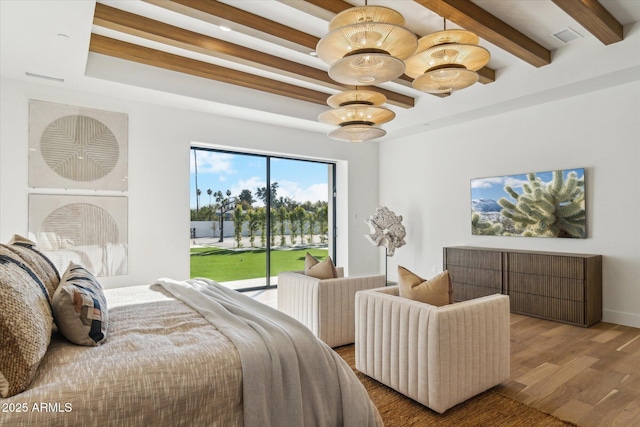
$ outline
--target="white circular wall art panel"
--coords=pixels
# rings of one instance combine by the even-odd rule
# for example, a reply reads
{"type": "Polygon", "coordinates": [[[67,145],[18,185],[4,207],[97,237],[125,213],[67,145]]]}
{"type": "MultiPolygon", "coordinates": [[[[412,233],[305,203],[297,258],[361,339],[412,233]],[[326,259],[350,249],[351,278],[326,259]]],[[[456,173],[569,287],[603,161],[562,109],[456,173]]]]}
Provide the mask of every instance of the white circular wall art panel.
{"type": "Polygon", "coordinates": [[[125,114],[58,104],[40,101],[30,100],[29,105],[29,187],[36,188],[80,189],[128,191],[128,116],[125,114]]]}
{"type": "Polygon", "coordinates": [[[75,181],[92,181],[107,176],[117,164],[119,156],[119,147],[115,136],[105,124],[93,118],[81,115],[69,115],[55,120],[46,127],[42,134],[40,142],[41,154],[47,164],[54,172],[63,177],[75,181]]]}

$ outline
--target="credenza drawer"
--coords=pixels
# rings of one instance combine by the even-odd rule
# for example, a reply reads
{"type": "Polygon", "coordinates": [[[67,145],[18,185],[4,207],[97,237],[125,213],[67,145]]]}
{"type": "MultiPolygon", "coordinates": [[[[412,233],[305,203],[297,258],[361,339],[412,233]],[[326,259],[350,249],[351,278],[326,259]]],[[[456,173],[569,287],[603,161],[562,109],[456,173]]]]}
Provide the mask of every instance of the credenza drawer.
{"type": "Polygon", "coordinates": [[[455,301],[461,301],[500,292],[510,296],[512,312],[588,327],[602,320],[602,255],[574,254],[472,247],[445,247],[443,253],[443,268],[449,271],[452,281],[455,301]]]}
{"type": "Polygon", "coordinates": [[[508,261],[507,270],[511,272],[515,272],[557,277],[570,278],[580,280],[584,280],[584,260],[580,258],[576,258],[568,256],[547,255],[535,254],[513,253],[508,253],[508,261]]]}

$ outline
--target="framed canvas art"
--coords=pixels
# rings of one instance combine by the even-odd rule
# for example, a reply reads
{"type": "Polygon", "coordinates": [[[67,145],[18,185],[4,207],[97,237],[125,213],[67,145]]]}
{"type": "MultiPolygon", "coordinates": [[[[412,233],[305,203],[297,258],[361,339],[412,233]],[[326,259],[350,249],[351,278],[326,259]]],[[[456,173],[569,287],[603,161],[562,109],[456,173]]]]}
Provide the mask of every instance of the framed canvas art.
{"type": "Polygon", "coordinates": [[[29,186],[35,188],[86,189],[128,191],[128,116],[124,114],[33,100],[29,101],[29,186]]]}
{"type": "Polygon", "coordinates": [[[30,194],[29,199],[29,236],[49,257],[61,273],[65,271],[70,261],[80,264],[97,276],[106,276],[123,275],[128,273],[128,202],[126,197],[53,195],[47,194],[30,194]]]}
{"type": "Polygon", "coordinates": [[[473,235],[574,238],[586,238],[586,217],[584,168],[572,169],[473,179],[471,181],[471,222],[473,235]]]}

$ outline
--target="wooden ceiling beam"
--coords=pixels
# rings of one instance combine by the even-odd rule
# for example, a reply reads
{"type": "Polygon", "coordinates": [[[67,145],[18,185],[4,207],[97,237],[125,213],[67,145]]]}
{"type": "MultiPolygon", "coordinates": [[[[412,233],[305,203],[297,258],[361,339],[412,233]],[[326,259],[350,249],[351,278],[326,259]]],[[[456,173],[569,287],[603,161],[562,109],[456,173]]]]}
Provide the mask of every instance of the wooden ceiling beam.
{"type": "MultiPolygon", "coordinates": [[[[294,78],[335,90],[351,90],[352,86],[342,85],[332,80],[324,70],[314,68],[225,41],[187,30],[97,3],[94,16],[94,24],[99,26],[172,46],[250,66],[294,78]]],[[[412,108],[415,104],[414,98],[381,88],[375,88],[386,96],[389,104],[404,108],[412,108]]]]}
{"type": "Polygon", "coordinates": [[[345,89],[329,78],[325,71],[280,58],[269,54],[205,35],[187,30],[108,6],[97,2],[94,17],[94,25],[110,29],[175,47],[242,64],[252,66],[269,71],[276,72],[292,77],[302,76],[303,80],[332,88],[337,90],[345,89]]]}
{"type": "Polygon", "coordinates": [[[89,50],[93,52],[170,70],[221,82],[258,90],[316,104],[325,105],[329,95],[325,93],[297,86],[208,63],[129,43],[92,33],[89,50]]]}
{"type": "Polygon", "coordinates": [[[618,42],[623,40],[623,27],[597,0],[552,0],[552,2],[565,12],[597,38],[604,44],[607,45],[618,42]]]}
{"type": "Polygon", "coordinates": [[[539,67],[547,65],[551,62],[551,55],[550,51],[499,19],[478,6],[469,0],[413,0],[417,3],[427,8],[467,30],[475,33],[480,37],[534,66],[539,67]]]}
{"type": "Polygon", "coordinates": [[[273,42],[304,53],[314,51],[319,39],[314,36],[232,6],[213,0],[143,0],[146,2],[178,13],[218,25],[227,23],[231,28],[250,35],[273,42]]]}
{"type": "MultiPolygon", "coordinates": [[[[335,15],[347,9],[354,7],[355,6],[342,0],[307,0],[299,3],[306,3],[310,4],[319,8],[330,12],[335,15]]],[[[304,5],[300,6],[304,8],[304,5]]]]}

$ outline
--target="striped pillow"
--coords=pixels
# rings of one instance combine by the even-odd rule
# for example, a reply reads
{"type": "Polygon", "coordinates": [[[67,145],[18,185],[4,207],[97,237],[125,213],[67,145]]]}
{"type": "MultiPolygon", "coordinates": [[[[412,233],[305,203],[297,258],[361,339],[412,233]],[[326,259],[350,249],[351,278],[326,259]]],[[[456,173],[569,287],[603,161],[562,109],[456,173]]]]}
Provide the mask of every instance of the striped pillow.
{"type": "Polygon", "coordinates": [[[45,286],[25,262],[5,245],[0,245],[0,397],[9,397],[24,391],[34,378],[38,368],[50,342],[53,321],[50,303],[45,286]]]}
{"type": "Polygon", "coordinates": [[[14,235],[10,242],[4,246],[9,250],[17,254],[23,261],[40,280],[44,284],[50,301],[60,281],[60,275],[57,269],[49,258],[37,248],[35,243],[30,240],[18,235],[14,235]]]}
{"type": "Polygon", "coordinates": [[[69,266],[63,275],[52,301],[54,320],[59,330],[65,338],[78,345],[93,346],[101,345],[106,338],[106,332],[108,324],[108,315],[105,295],[101,286],[93,274],[80,265],[70,262],[69,266]]]}

